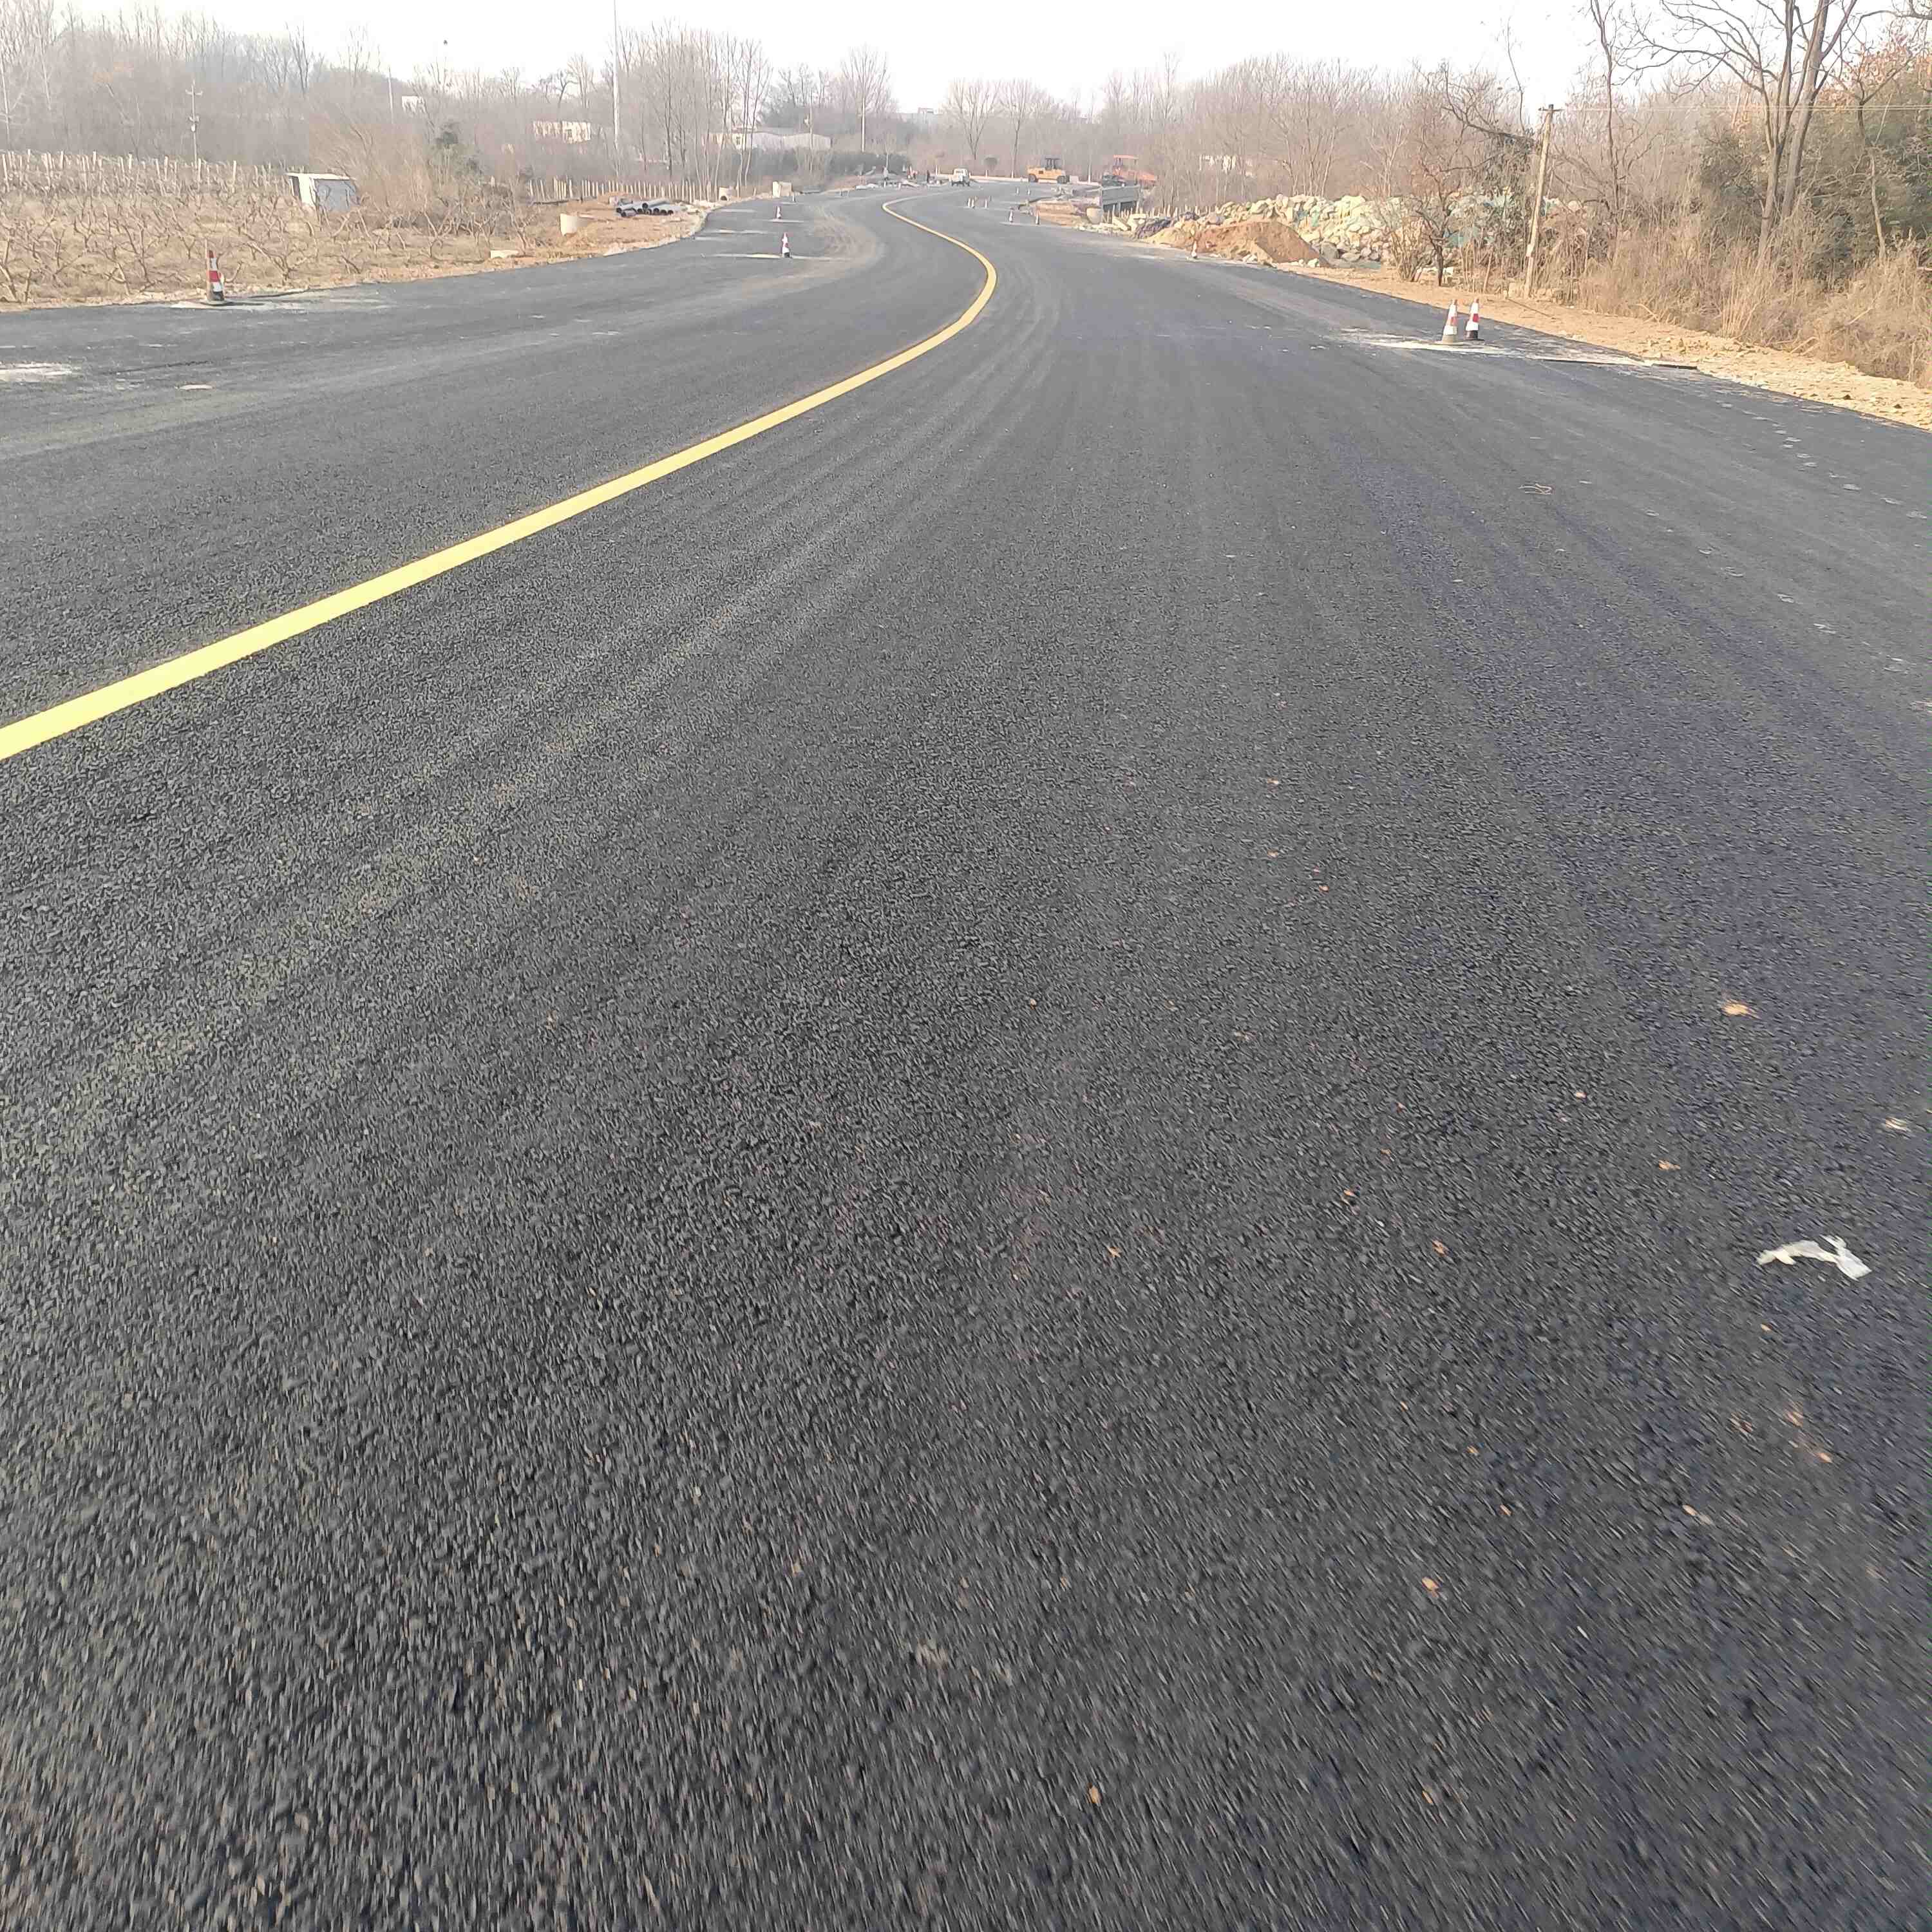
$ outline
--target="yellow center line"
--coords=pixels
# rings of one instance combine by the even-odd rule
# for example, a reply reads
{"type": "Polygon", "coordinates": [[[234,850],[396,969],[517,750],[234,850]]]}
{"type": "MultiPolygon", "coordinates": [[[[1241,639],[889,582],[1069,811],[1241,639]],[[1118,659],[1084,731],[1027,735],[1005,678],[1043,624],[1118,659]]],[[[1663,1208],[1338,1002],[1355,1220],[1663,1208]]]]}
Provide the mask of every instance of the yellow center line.
{"type": "Polygon", "coordinates": [[[841,381],[626,474],[221,639],[187,652],[0,728],[0,761],[111,716],[550,529],[817,410],[908,364],[952,340],[976,320],[995,292],[998,274],[991,260],[968,244],[886,206],[886,212],[972,255],[986,271],[982,286],[963,313],[939,332],[841,381]]]}

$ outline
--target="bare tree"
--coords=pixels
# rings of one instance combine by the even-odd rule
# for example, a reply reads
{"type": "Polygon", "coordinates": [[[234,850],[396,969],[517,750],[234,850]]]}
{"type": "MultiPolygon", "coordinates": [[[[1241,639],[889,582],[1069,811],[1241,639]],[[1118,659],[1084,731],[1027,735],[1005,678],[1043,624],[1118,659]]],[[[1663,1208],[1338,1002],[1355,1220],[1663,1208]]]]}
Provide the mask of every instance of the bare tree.
{"type": "Polygon", "coordinates": [[[298,23],[291,23],[280,38],[283,48],[283,65],[287,92],[304,96],[308,93],[314,76],[315,58],[304,28],[298,23]]]}
{"type": "Polygon", "coordinates": [[[1376,80],[1372,71],[1334,60],[1303,63],[1277,56],[1240,63],[1208,85],[1207,105],[1217,109],[1217,140],[1239,154],[1267,159],[1293,191],[1328,195],[1334,193],[1339,158],[1347,136],[1358,124],[1376,80]]]}
{"type": "Polygon", "coordinates": [[[776,76],[770,92],[769,107],[776,125],[800,129],[807,127],[819,97],[819,76],[808,64],[800,63],[781,70],[776,76]]]}
{"type": "Polygon", "coordinates": [[[1592,63],[1600,123],[1606,200],[1612,234],[1616,233],[1622,221],[1626,158],[1620,151],[1622,88],[1632,70],[1641,39],[1625,0],[1584,0],[1584,9],[1598,50],[1592,63]]]}
{"type": "Polygon", "coordinates": [[[1468,124],[1450,111],[1449,97],[1439,76],[1420,76],[1411,96],[1405,125],[1402,182],[1408,245],[1397,265],[1406,274],[1413,272],[1418,256],[1426,257],[1442,286],[1456,235],[1459,212],[1474,180],[1468,124]]]}
{"type": "Polygon", "coordinates": [[[1180,59],[1178,52],[1169,51],[1158,68],[1136,70],[1131,83],[1131,117],[1136,126],[1144,166],[1157,178],[1161,199],[1171,208],[1192,204],[1201,185],[1200,148],[1193,122],[1195,104],[1180,78],[1180,59]]]}
{"type": "Polygon", "coordinates": [[[946,122],[956,129],[964,146],[968,170],[978,170],[982,137],[999,104],[998,85],[986,79],[955,80],[950,85],[940,110],[946,122]]]}
{"type": "Polygon", "coordinates": [[[1700,78],[1726,73],[1754,104],[1765,165],[1758,250],[1760,263],[1768,259],[1774,235],[1798,205],[1804,149],[1820,98],[1839,76],[1848,45],[1856,43],[1860,28],[1881,12],[1876,0],[1660,0],[1658,19],[1644,29],[1644,40],[1660,59],[1680,64],[1700,78]]]}
{"type": "Polygon", "coordinates": [[[1879,150],[1868,122],[1868,115],[1897,81],[1924,57],[1923,36],[1915,37],[1899,28],[1895,20],[1882,38],[1848,50],[1841,88],[1853,108],[1859,144],[1864,157],[1876,254],[1882,258],[1888,246],[1880,192],[1879,150]]]}
{"type": "Polygon", "coordinates": [[[16,112],[23,112],[26,97],[25,58],[26,41],[23,21],[18,17],[20,10],[9,0],[0,7],[0,140],[10,147],[13,145],[16,112]]]}
{"type": "Polygon", "coordinates": [[[345,30],[340,50],[331,64],[334,73],[342,77],[346,105],[353,112],[363,86],[373,76],[380,57],[367,27],[356,24],[345,30]]]}
{"type": "Polygon", "coordinates": [[[56,53],[61,37],[54,0],[14,0],[12,13],[18,31],[14,44],[17,60],[26,78],[22,83],[29,94],[38,94],[43,122],[51,124],[54,116],[56,53]]]}
{"type": "Polygon", "coordinates": [[[741,185],[746,178],[754,153],[752,136],[758,124],[771,84],[771,65],[762,42],[754,38],[727,37],[721,46],[728,88],[729,116],[738,136],[738,179],[741,185]]]}
{"type": "Polygon", "coordinates": [[[1580,0],[1577,11],[1593,44],[1593,52],[1580,70],[1560,132],[1559,160],[1564,173],[1601,206],[1611,247],[1631,218],[1633,200],[1642,198],[1634,184],[1673,115],[1680,129],[1697,85],[1686,77],[1678,86],[1645,88],[1646,78],[1660,64],[1646,40],[1636,0],[1580,0]]]}
{"type": "Polygon", "coordinates": [[[839,69],[838,83],[845,107],[856,119],[861,152],[868,152],[869,121],[889,110],[890,99],[890,68],[885,54],[867,44],[849,50],[839,69]]]}
{"type": "Polygon", "coordinates": [[[998,113],[1000,121],[1011,128],[1011,172],[1016,176],[1021,172],[1020,148],[1024,130],[1050,111],[1053,105],[1051,96],[1037,82],[1017,78],[1000,84],[998,92],[998,113]]]}
{"type": "Polygon", "coordinates": [[[1113,69],[1107,75],[1095,116],[1095,128],[1101,154],[1096,177],[1110,157],[1125,151],[1130,124],[1130,94],[1126,80],[1118,69],[1113,69]]]}
{"type": "Polygon", "coordinates": [[[581,114],[589,118],[592,92],[600,84],[600,72],[596,62],[589,55],[580,51],[572,56],[560,75],[551,78],[560,83],[557,90],[557,118],[561,118],[565,104],[569,93],[575,93],[581,114]]]}

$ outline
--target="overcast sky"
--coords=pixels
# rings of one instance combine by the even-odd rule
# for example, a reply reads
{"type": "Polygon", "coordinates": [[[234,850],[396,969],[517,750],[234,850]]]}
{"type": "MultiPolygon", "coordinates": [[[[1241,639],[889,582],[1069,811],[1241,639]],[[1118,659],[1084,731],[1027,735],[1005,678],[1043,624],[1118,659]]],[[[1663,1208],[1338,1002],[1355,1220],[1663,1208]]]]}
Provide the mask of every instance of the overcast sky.
{"type": "MultiPolygon", "coordinates": [[[[1499,60],[1498,32],[1509,21],[1531,99],[1560,98],[1582,52],[1574,7],[1562,0],[1483,0],[1462,8],[1432,0],[1380,0],[1379,5],[1262,5],[1258,0],[1227,0],[1204,11],[1148,0],[1119,0],[1106,8],[1066,8],[1013,0],[979,0],[958,9],[922,0],[908,4],[803,10],[778,0],[728,0],[716,9],[620,2],[625,24],[638,28],[664,16],[763,38],[777,67],[803,61],[834,67],[846,45],[866,40],[886,51],[901,106],[938,107],[950,80],[959,74],[1026,75],[1064,96],[1091,96],[1109,68],[1156,64],[1167,51],[1178,53],[1186,73],[1198,75],[1246,54],[1274,51],[1402,68],[1412,62],[1499,60]]],[[[358,0],[204,0],[205,9],[230,25],[268,31],[299,20],[326,53],[358,20],[364,22],[398,74],[434,59],[446,37],[452,65],[495,70],[514,63],[532,76],[560,66],[574,52],[600,55],[610,43],[608,0],[558,0],[539,9],[505,0],[398,0],[381,8],[358,0]]]]}

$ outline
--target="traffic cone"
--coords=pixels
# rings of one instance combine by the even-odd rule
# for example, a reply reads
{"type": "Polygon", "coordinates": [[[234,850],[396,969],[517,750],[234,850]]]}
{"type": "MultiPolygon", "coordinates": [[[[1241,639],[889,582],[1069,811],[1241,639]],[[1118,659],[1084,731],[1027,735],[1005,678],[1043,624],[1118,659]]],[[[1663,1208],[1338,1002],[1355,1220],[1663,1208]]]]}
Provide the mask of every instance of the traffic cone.
{"type": "Polygon", "coordinates": [[[1453,298],[1444,324],[1441,340],[1451,344],[1461,340],[1461,328],[1459,308],[1456,301],[1453,298]]]}
{"type": "Polygon", "coordinates": [[[207,283],[206,300],[212,305],[219,305],[225,303],[225,284],[218,257],[211,247],[206,249],[207,283]]]}
{"type": "Polygon", "coordinates": [[[1190,260],[1198,260],[1198,239],[1190,242],[1190,260]]]}
{"type": "Polygon", "coordinates": [[[1008,214],[1008,224],[1011,225],[1014,219],[1013,209],[1010,205],[1008,214]]]}
{"type": "Polygon", "coordinates": [[[791,254],[788,233],[781,238],[781,259],[788,260],[791,254]]]}
{"type": "Polygon", "coordinates": [[[774,220],[778,220],[782,218],[782,202],[775,202],[774,212],[774,220]]]}
{"type": "Polygon", "coordinates": [[[1480,341],[1480,323],[1479,303],[1472,299],[1465,339],[1469,342],[1480,341]]]}

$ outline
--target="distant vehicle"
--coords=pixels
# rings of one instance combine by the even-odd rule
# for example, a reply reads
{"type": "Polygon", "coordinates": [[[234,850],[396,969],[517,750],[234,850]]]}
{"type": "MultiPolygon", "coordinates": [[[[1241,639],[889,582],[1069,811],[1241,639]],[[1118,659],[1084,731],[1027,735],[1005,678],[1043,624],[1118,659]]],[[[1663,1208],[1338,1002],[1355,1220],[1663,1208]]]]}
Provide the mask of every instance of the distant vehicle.
{"type": "Polygon", "coordinates": [[[1122,154],[1111,156],[1100,178],[1102,186],[1131,186],[1147,188],[1156,185],[1156,177],[1138,168],[1136,155],[1122,154]]]}
{"type": "Polygon", "coordinates": [[[1026,178],[1032,183],[1065,183],[1070,180],[1069,172],[1061,166],[1058,157],[1046,156],[1038,166],[1028,167],[1026,178]]]}
{"type": "Polygon", "coordinates": [[[950,177],[950,182],[956,185],[967,185],[971,184],[971,177],[966,168],[963,167],[955,167],[950,177]]]}
{"type": "Polygon", "coordinates": [[[670,215],[677,212],[675,204],[662,200],[643,200],[626,196],[614,202],[614,212],[621,218],[652,215],[670,215]]]}

